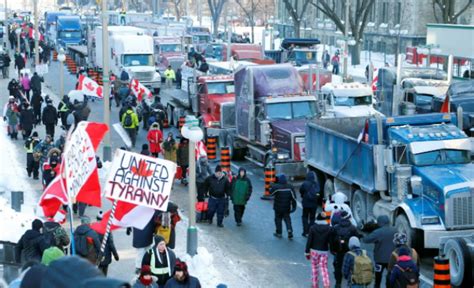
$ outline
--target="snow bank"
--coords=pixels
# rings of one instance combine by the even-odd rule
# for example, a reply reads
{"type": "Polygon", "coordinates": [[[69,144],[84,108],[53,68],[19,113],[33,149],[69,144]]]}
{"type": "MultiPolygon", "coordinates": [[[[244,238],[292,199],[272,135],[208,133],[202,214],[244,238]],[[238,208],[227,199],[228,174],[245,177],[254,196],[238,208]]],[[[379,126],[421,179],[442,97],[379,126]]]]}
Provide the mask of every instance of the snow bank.
{"type": "Polygon", "coordinates": [[[0,196],[0,226],[2,230],[2,233],[0,233],[0,241],[7,241],[15,243],[18,241],[25,231],[31,228],[32,221],[36,218],[33,214],[27,213],[21,213],[17,212],[10,208],[10,204],[8,202],[4,197],[0,196]]]}

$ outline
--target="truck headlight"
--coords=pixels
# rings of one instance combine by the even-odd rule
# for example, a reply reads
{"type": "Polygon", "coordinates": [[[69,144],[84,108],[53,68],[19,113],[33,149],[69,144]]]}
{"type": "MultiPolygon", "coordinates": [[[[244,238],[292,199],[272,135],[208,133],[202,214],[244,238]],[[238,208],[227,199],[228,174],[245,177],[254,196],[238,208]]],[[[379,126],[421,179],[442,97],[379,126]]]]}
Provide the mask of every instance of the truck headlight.
{"type": "Polygon", "coordinates": [[[289,153],[285,153],[279,152],[281,153],[277,153],[277,159],[280,160],[285,160],[290,158],[290,157],[289,153]]]}
{"type": "Polygon", "coordinates": [[[440,220],[438,216],[425,216],[427,217],[422,217],[421,222],[422,225],[433,225],[440,224],[440,220]]]}
{"type": "Polygon", "coordinates": [[[220,122],[218,121],[209,121],[208,124],[209,127],[218,127],[220,126],[220,122]]]}

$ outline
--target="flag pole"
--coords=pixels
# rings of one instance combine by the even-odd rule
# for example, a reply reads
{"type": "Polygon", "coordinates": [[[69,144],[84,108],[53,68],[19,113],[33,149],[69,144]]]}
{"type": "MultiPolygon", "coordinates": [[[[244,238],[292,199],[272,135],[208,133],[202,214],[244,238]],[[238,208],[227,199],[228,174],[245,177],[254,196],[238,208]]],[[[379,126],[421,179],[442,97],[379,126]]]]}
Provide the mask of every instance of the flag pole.
{"type": "Polygon", "coordinates": [[[96,263],[97,266],[99,266],[101,262],[101,259],[104,253],[108,238],[110,233],[112,222],[114,218],[115,213],[118,200],[114,200],[110,215],[108,220],[105,233],[103,238],[102,241],[100,249],[96,263]]]}
{"type": "Polygon", "coordinates": [[[64,161],[63,161],[60,167],[60,173],[61,177],[60,181],[63,191],[66,191],[68,200],[68,205],[69,223],[71,251],[71,255],[75,255],[76,253],[75,248],[75,244],[73,232],[73,217],[72,200],[70,196],[70,194],[66,187],[64,187],[64,183],[62,178],[65,176],[64,165],[64,161]]]}

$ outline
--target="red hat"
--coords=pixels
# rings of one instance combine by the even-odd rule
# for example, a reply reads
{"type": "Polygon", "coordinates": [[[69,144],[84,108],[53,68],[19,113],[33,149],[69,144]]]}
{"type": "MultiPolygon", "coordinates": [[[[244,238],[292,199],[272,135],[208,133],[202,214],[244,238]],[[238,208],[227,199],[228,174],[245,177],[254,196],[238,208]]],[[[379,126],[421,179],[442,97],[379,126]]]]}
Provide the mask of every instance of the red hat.
{"type": "Polygon", "coordinates": [[[140,276],[147,275],[152,275],[150,266],[148,265],[144,265],[141,267],[140,276]]]}

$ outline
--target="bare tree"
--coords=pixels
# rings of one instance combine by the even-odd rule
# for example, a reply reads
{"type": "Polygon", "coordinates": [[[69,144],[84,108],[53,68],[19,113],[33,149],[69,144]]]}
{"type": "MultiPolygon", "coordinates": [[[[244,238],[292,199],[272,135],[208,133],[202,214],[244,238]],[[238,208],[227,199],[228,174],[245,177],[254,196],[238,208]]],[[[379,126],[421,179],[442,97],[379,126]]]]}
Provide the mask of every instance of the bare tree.
{"type": "Polygon", "coordinates": [[[257,10],[260,3],[260,1],[258,0],[247,0],[249,1],[241,0],[235,0],[236,2],[242,10],[247,18],[251,27],[251,34],[252,44],[254,41],[255,37],[254,32],[254,28],[256,24],[255,21],[257,10]]]}
{"type": "Polygon", "coordinates": [[[182,5],[180,5],[184,2],[181,0],[172,0],[171,2],[174,7],[175,12],[176,16],[176,20],[180,22],[182,10],[182,5]]]}
{"type": "MultiPolygon", "coordinates": [[[[362,39],[364,30],[367,25],[369,15],[375,1],[376,0],[357,0],[355,2],[355,12],[352,8],[354,5],[349,5],[349,22],[350,30],[354,39],[356,43],[353,47],[351,54],[352,61],[352,65],[356,65],[360,64],[360,51],[361,39],[362,39]]],[[[333,0],[320,0],[310,3],[318,9],[334,22],[336,26],[340,31],[344,33],[345,27],[342,18],[337,14],[335,2],[337,2],[333,0]]]]}
{"type": "Polygon", "coordinates": [[[218,33],[218,31],[220,19],[224,6],[227,1],[228,0],[208,0],[209,9],[211,13],[211,16],[213,24],[213,32],[216,37],[218,33]]]}
{"type": "Polygon", "coordinates": [[[473,0],[467,0],[465,6],[463,6],[456,14],[455,10],[456,6],[456,0],[432,0],[432,4],[434,16],[437,22],[440,23],[456,24],[458,17],[466,11],[467,11],[470,6],[473,2],[473,0]]]}
{"type": "Polygon", "coordinates": [[[295,37],[298,38],[300,37],[300,28],[302,19],[304,14],[306,13],[307,7],[311,2],[311,0],[283,0],[283,2],[287,11],[291,17],[293,22],[293,25],[295,33],[295,37]],[[301,6],[299,5],[302,4],[301,6]]]}

